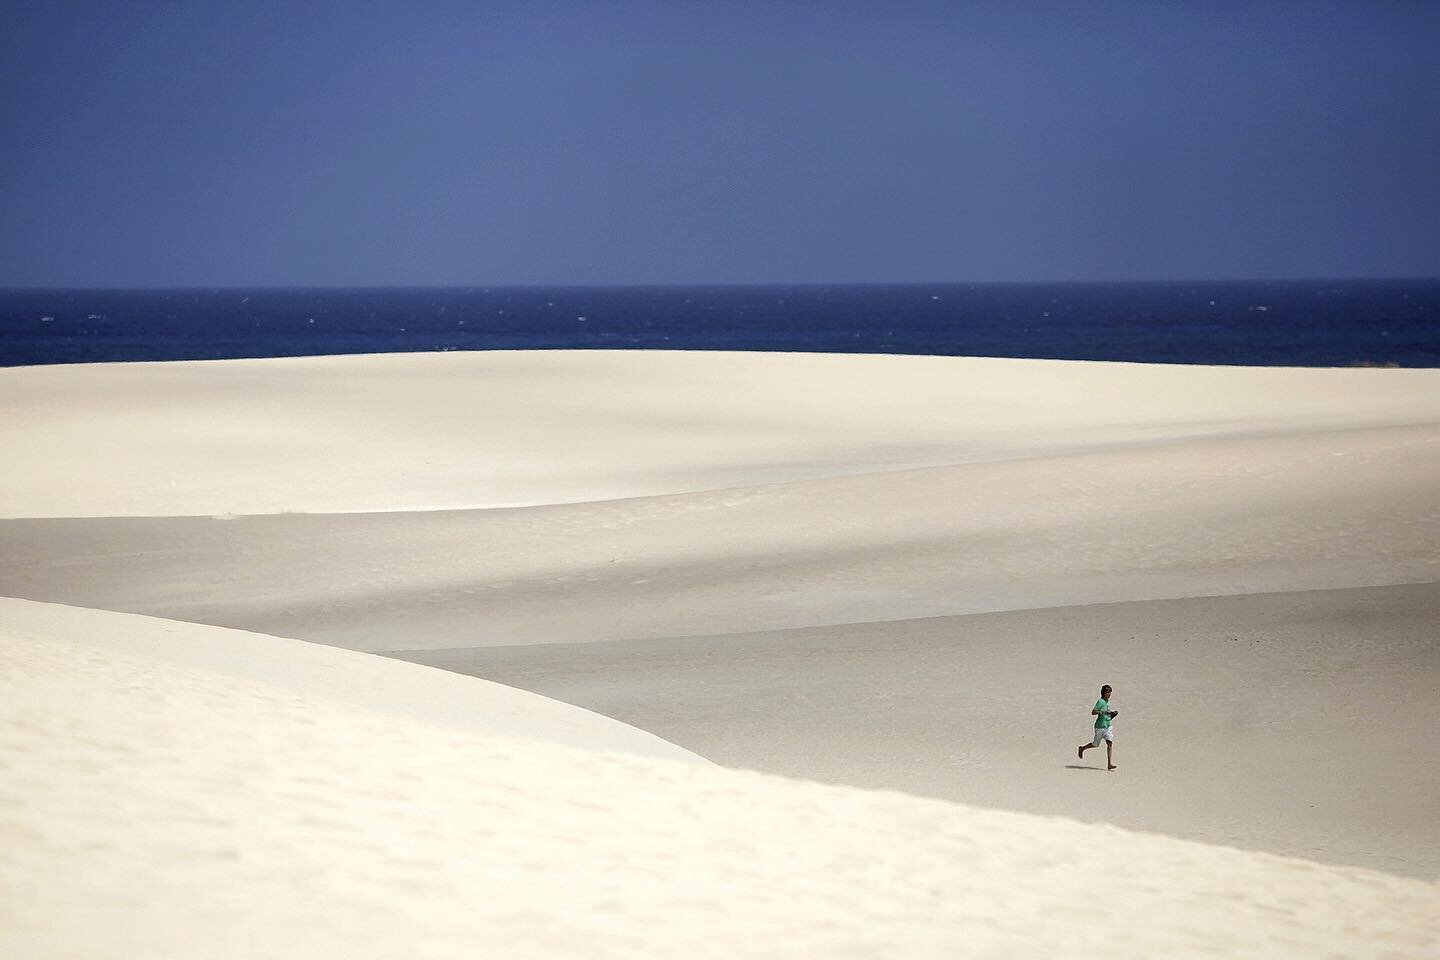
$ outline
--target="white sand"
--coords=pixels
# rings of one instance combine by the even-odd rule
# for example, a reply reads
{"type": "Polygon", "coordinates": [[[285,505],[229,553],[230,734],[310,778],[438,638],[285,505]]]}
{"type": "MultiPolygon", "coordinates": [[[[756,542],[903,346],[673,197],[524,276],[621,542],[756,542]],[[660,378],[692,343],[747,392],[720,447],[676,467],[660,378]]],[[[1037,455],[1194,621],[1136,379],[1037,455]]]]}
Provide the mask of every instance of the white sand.
{"type": "Polygon", "coordinates": [[[888,788],[983,806],[1047,814],[1426,878],[1440,877],[1440,648],[1440,584],[1428,584],[1072,607],[696,638],[411,651],[399,656],[523,687],[604,713],[664,736],[720,763],[834,783],[888,788]],[[1123,776],[1106,776],[1103,748],[1077,760],[1075,746],[1089,740],[1089,709],[1098,693],[1077,681],[1100,676],[1116,686],[1116,758],[1123,776]]]}
{"type": "Polygon", "coordinates": [[[0,593],[226,625],[374,651],[705,635],[1030,608],[1206,595],[1308,590],[1440,580],[1440,425],[1155,443],[1141,447],[584,504],[448,513],[0,522],[0,593]]]}
{"type": "Polygon", "coordinates": [[[508,954],[1001,955],[1129,949],[1149,955],[1422,955],[1435,944],[1436,888],[1355,869],[1440,878],[1440,644],[1440,371],[1197,368],[944,358],[549,352],[0,369],[0,444],[11,451],[0,506],[0,594],[256,631],[239,635],[46,607],[0,604],[0,624],[26,667],[5,697],[38,725],[15,727],[16,855],[2,866],[20,955],[66,956],[110,936],[114,955],[183,953],[206,930],[237,952],[449,955],[456,943],[504,943],[508,954]],[[664,738],[466,679],[257,634],[398,654],[558,696],[664,738]],[[1119,772],[1073,756],[1100,681],[1117,686],[1119,772]],[[1046,813],[1307,858],[1327,867],[1033,816],[1046,813]],[[936,800],[805,785],[698,764],[686,749],[721,763],[852,786],[901,788],[936,800]],[[117,815],[58,799],[114,796],[117,815]],[[1115,895],[1095,904],[1096,863],[1115,895]]]}
{"type": "Polygon", "coordinates": [[[511,351],[228,361],[65,365],[0,370],[0,443],[25,453],[0,486],[0,517],[197,515],[400,510],[592,501],[924,466],[979,462],[1204,437],[1252,437],[1388,425],[1431,424],[1440,416],[1440,379],[1433,370],[1326,370],[1218,368],[1026,360],[795,354],[569,351],[511,351]]]}
{"type": "MultiPolygon", "coordinates": [[[[1177,957],[1424,957],[1440,948],[1440,887],[1411,880],[1068,822],[619,753],[476,733],[426,723],[412,667],[376,661],[401,679],[392,714],[332,696],[347,685],[301,691],[284,678],[312,673],[312,648],[268,640],[263,668],[254,667],[254,636],[5,601],[0,639],[9,722],[0,727],[0,953],[7,957],[470,957],[479,952],[515,957],[956,957],[1114,954],[1177,957]],[[206,652],[198,657],[172,655],[191,639],[206,652]]],[[[357,658],[335,657],[337,671],[358,666],[357,658]]]]}
{"type": "Polygon", "coordinates": [[[263,684],[301,700],[316,698],[345,707],[397,716],[462,733],[481,732],[546,740],[578,748],[612,750],[703,764],[707,761],[658,737],[603,716],[518,689],[441,670],[413,666],[397,669],[393,662],[338,649],[257,634],[118,613],[0,598],[0,621],[9,640],[43,644],[52,640],[84,644],[89,650],[139,654],[160,665],[214,672],[263,684]]]}

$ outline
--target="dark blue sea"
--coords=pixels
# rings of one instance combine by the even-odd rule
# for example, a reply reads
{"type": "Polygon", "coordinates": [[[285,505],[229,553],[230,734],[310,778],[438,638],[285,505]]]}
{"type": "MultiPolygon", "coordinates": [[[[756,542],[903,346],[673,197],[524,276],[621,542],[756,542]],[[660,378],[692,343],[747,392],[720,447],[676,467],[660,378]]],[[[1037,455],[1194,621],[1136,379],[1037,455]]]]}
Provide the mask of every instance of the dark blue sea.
{"type": "Polygon", "coordinates": [[[1385,365],[1440,367],[1440,279],[1411,280],[1027,284],[954,284],[658,287],[499,287],[310,289],[0,290],[0,365],[531,348],[675,349],[879,353],[1086,359],[1201,364],[1316,366],[1385,365]]]}

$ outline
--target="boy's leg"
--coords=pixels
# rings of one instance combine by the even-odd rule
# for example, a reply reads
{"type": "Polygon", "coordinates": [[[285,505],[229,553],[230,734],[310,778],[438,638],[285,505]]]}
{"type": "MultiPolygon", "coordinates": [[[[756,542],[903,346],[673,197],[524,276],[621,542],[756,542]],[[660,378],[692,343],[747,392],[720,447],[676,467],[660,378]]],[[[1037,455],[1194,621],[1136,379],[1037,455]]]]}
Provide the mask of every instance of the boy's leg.
{"type": "Polygon", "coordinates": [[[1107,762],[1107,768],[1112,770],[1116,768],[1115,764],[1113,762],[1113,741],[1108,739],[1106,740],[1107,762]]]}

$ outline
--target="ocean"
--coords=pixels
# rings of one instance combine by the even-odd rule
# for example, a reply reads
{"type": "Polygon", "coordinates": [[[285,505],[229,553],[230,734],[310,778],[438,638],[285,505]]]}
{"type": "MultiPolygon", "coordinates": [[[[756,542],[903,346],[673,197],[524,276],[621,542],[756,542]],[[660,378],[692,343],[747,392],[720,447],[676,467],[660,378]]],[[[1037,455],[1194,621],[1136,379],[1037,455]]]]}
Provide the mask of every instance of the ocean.
{"type": "Polygon", "coordinates": [[[1440,367],[1440,279],[1228,282],[604,287],[503,287],[107,290],[99,289],[0,289],[0,366],[66,363],[498,349],[673,349],[874,353],[1055,358],[1198,364],[1313,366],[1390,365],[1440,367]]]}

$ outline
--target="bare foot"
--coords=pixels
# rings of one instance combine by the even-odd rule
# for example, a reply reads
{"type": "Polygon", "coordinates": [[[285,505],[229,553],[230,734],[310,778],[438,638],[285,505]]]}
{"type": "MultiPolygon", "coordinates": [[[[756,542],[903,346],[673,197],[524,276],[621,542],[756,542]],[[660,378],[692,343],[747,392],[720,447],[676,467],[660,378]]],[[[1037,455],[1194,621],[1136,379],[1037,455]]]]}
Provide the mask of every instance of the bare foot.
{"type": "Polygon", "coordinates": [[[1077,757],[1083,760],[1084,749],[1085,749],[1083,745],[1078,748],[1077,753],[1077,757]]]}
{"type": "Polygon", "coordinates": [[[1113,771],[1113,770],[1117,769],[1117,765],[1112,764],[1108,765],[1107,770],[1113,771]]]}

